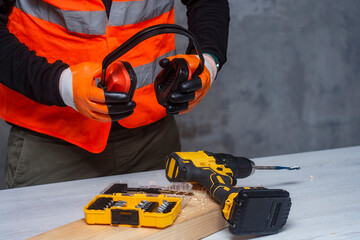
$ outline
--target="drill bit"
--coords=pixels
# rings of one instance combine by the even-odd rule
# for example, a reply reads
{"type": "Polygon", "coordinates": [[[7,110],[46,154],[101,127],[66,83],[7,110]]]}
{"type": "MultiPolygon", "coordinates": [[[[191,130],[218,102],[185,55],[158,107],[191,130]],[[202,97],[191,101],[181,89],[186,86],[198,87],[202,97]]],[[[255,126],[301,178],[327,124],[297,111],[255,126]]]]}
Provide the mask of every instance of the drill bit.
{"type": "Polygon", "coordinates": [[[301,169],[300,166],[285,167],[283,166],[255,166],[253,167],[257,170],[299,170],[301,169]]]}

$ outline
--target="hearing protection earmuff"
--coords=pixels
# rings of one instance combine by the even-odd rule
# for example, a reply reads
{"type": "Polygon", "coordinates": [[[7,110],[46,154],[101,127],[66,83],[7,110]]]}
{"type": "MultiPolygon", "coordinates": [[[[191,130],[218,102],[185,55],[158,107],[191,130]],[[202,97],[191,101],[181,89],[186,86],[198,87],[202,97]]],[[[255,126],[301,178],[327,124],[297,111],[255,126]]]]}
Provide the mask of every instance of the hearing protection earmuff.
{"type": "Polygon", "coordinates": [[[194,78],[200,75],[204,69],[204,59],[197,42],[195,38],[187,29],[175,24],[159,24],[144,29],[135,34],[120,46],[107,55],[102,62],[102,70],[101,81],[98,86],[111,91],[120,91],[129,93],[132,100],[136,87],[137,81],[136,75],[130,63],[125,61],[120,61],[112,63],[133,48],[138,44],[147,39],[157,35],[171,33],[183,35],[189,38],[193,45],[197,54],[200,59],[200,63],[196,70],[192,73],[189,68],[186,60],[182,58],[174,58],[169,64],[167,63],[165,68],[158,74],[155,80],[154,85],[156,95],[158,102],[166,108],[168,99],[173,91],[177,90],[181,83],[191,78],[194,78]]]}

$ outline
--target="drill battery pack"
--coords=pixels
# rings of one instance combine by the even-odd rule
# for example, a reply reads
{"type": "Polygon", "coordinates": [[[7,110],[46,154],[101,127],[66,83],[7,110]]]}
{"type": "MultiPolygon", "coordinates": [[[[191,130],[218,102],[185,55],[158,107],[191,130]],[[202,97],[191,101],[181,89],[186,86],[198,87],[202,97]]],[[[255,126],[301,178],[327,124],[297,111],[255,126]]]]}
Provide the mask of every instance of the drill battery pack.
{"type": "Polygon", "coordinates": [[[233,206],[230,213],[229,221],[229,231],[235,235],[263,235],[274,234],[280,231],[286,223],[291,206],[291,200],[287,191],[280,189],[255,188],[245,187],[240,190],[238,194],[233,200],[233,206]]]}
{"type": "Polygon", "coordinates": [[[169,197],[165,195],[155,195],[119,193],[115,193],[112,195],[104,194],[98,195],[84,207],[85,219],[87,224],[108,224],[116,226],[147,227],[165,228],[173,223],[181,210],[181,198],[173,197],[169,197]]]}

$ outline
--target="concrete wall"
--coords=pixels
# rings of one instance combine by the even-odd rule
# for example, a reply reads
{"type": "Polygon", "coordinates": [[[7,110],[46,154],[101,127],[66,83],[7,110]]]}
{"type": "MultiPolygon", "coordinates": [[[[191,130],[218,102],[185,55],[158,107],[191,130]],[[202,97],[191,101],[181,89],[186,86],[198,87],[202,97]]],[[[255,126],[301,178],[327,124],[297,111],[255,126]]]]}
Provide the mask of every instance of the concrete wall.
{"type": "Polygon", "coordinates": [[[228,61],[220,73],[218,79],[204,100],[192,113],[177,118],[181,129],[183,146],[185,150],[207,149],[213,151],[226,152],[253,157],[297,152],[340,147],[360,144],[360,14],[360,0],[301,0],[272,0],[231,0],[230,4],[231,8],[231,22],[228,55],[228,61]]]}
{"type": "MultiPolygon", "coordinates": [[[[251,157],[274,155],[356,145],[360,145],[360,112],[359,108],[360,98],[360,1],[356,0],[230,0],[231,20],[228,56],[228,61],[220,73],[217,80],[205,98],[191,113],[177,117],[182,139],[183,150],[197,150],[204,149],[216,152],[224,152],[251,157]]],[[[0,122],[0,178],[3,177],[8,128],[4,122],[0,122]]],[[[186,26],[185,8],[176,0],[176,22],[186,26]]],[[[180,46],[184,46],[186,41],[179,39],[180,46]]],[[[0,180],[0,188],[4,186],[0,180]]]]}

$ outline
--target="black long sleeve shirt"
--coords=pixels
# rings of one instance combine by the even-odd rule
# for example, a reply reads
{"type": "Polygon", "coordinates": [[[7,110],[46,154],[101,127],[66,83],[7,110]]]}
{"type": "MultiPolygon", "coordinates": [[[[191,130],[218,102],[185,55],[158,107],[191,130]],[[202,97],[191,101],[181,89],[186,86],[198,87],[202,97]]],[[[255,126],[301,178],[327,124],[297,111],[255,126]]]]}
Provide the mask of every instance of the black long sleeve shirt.
{"type": "MultiPolygon", "coordinates": [[[[30,51],[26,45],[22,43],[12,34],[8,30],[6,26],[8,18],[14,4],[15,0],[0,0],[0,82],[6,86],[18,92],[35,101],[47,105],[65,106],[60,95],[59,88],[59,81],[61,73],[70,66],[60,60],[50,64],[45,57],[37,56],[34,51],[30,51]]],[[[182,0],[182,3],[187,6],[188,28],[195,35],[203,52],[215,55],[219,60],[220,66],[226,62],[226,56],[228,35],[229,19],[229,8],[227,0],[182,0]]],[[[109,15],[111,4],[111,0],[103,0],[107,12],[109,15]]],[[[190,43],[187,52],[190,53],[194,51],[193,47],[190,43]]]]}

